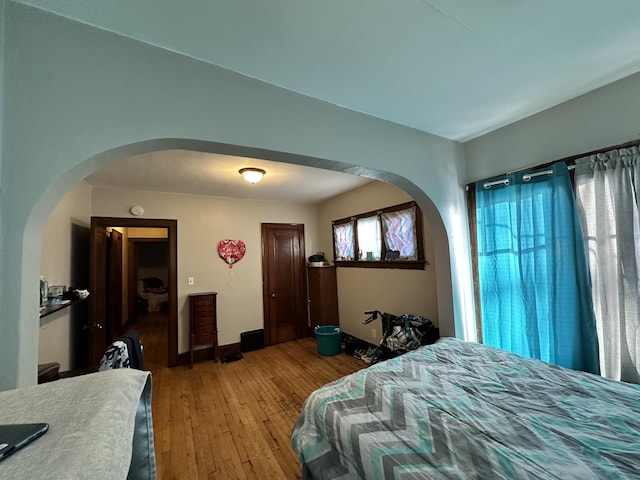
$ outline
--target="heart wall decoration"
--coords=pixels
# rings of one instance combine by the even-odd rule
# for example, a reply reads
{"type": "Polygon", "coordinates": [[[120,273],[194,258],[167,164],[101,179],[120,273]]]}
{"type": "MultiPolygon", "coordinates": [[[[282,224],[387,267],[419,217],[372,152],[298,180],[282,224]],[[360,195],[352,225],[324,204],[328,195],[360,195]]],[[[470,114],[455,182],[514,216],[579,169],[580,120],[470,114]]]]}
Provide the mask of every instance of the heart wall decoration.
{"type": "Polygon", "coordinates": [[[223,259],[230,269],[234,266],[233,265],[242,259],[246,251],[246,244],[241,240],[237,240],[225,239],[218,242],[217,249],[219,256],[223,259]]]}

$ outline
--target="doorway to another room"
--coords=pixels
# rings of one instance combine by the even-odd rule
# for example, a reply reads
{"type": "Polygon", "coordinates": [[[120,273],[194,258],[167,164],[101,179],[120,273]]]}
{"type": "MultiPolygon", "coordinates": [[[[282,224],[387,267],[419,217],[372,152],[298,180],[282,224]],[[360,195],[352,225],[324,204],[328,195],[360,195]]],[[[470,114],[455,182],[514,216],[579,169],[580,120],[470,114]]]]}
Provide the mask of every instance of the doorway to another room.
{"type": "Polygon", "coordinates": [[[171,367],[178,364],[177,314],[177,220],[119,218],[115,217],[91,217],[91,258],[90,262],[91,302],[91,317],[89,333],[90,364],[97,366],[107,346],[130,328],[138,331],[143,345],[145,369],[149,370],[155,367],[171,367]],[[113,247],[114,242],[118,244],[118,248],[113,247]]]}
{"type": "Polygon", "coordinates": [[[145,368],[150,369],[154,367],[168,367],[168,362],[169,282],[169,247],[166,229],[154,229],[150,232],[145,229],[129,228],[127,272],[128,278],[128,292],[129,326],[137,330],[143,342],[145,368]],[[161,236],[155,237],[147,237],[148,234],[161,236]]]}

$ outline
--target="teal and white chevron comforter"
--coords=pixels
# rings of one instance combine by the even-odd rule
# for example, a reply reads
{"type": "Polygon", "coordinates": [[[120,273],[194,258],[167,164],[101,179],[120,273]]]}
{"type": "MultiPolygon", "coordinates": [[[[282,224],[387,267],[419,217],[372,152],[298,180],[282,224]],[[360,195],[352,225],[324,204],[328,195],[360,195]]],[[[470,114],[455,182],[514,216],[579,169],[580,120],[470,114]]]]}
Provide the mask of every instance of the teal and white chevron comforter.
{"type": "Polygon", "coordinates": [[[640,479],[640,387],[609,380],[591,374],[569,370],[478,344],[446,337],[434,344],[352,374],[319,389],[308,398],[294,427],[292,441],[303,465],[303,473],[315,479],[476,479],[480,480],[513,479],[640,479]]]}

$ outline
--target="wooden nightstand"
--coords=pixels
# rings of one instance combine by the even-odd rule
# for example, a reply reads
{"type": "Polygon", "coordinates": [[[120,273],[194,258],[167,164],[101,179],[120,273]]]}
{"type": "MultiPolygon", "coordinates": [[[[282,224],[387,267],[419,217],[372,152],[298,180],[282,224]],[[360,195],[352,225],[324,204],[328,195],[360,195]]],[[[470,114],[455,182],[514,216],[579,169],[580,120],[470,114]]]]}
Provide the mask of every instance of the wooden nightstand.
{"type": "Polygon", "coordinates": [[[218,362],[218,340],[216,304],[217,296],[217,292],[208,292],[189,295],[190,327],[190,369],[193,365],[194,351],[194,346],[208,345],[212,345],[214,361],[218,362]]]}

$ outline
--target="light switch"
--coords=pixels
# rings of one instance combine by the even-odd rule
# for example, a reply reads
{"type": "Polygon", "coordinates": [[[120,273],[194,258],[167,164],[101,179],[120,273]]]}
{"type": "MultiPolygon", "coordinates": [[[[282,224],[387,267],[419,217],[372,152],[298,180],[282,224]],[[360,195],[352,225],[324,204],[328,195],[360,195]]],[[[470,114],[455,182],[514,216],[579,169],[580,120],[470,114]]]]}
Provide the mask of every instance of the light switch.
{"type": "Polygon", "coordinates": [[[193,286],[195,284],[194,277],[188,277],[188,284],[189,286],[193,286]]]}

